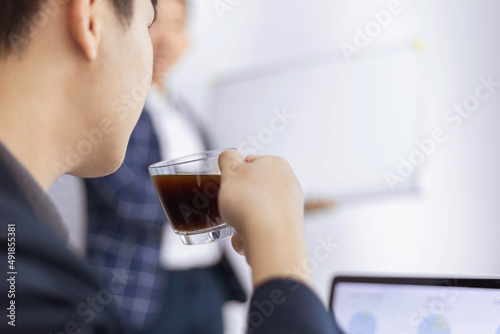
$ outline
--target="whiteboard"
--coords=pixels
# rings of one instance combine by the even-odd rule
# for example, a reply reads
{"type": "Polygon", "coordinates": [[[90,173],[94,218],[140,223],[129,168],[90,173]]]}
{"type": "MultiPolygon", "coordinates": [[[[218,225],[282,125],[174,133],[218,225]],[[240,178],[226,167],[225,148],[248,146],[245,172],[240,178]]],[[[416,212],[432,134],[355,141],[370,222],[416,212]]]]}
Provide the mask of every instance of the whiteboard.
{"type": "MultiPolygon", "coordinates": [[[[421,137],[422,114],[420,107],[422,85],[418,52],[409,47],[394,51],[373,55],[349,63],[336,53],[328,53],[227,73],[221,77],[213,89],[214,105],[213,116],[216,145],[220,147],[237,147],[245,153],[272,154],[282,156],[289,161],[298,177],[306,194],[332,195],[337,197],[368,193],[389,192],[390,188],[384,173],[397,171],[400,156],[407,156],[415,147],[415,141],[421,137]],[[278,121],[273,121],[277,113],[285,111],[296,116],[283,129],[278,121]]],[[[414,189],[417,185],[416,173],[397,186],[400,190],[414,189]]]]}

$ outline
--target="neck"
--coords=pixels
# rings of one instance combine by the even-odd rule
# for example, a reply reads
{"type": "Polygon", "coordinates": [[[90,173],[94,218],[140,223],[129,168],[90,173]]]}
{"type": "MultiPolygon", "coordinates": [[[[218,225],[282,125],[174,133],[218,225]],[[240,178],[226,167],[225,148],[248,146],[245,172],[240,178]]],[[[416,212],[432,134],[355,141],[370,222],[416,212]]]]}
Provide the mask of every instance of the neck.
{"type": "Polygon", "coordinates": [[[59,135],[62,127],[67,126],[57,119],[64,113],[60,112],[66,107],[60,97],[65,91],[62,85],[53,84],[58,76],[57,67],[47,66],[44,70],[41,65],[11,58],[0,64],[0,90],[2,94],[0,100],[0,140],[5,146],[31,174],[44,190],[48,190],[54,181],[61,175],[70,171],[53,168],[53,161],[61,161],[64,152],[59,147],[66,141],[59,135]]]}

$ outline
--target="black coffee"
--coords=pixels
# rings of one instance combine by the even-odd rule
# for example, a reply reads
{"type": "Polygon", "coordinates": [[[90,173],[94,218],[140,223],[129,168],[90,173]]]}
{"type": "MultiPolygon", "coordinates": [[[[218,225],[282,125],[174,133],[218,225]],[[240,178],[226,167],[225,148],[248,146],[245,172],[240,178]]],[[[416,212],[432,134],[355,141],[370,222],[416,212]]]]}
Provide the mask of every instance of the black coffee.
{"type": "Polygon", "coordinates": [[[179,174],[175,175],[156,175],[151,177],[159,198],[168,217],[175,230],[185,232],[190,232],[197,231],[217,226],[223,223],[218,210],[218,194],[220,186],[220,175],[204,175],[179,174]]]}

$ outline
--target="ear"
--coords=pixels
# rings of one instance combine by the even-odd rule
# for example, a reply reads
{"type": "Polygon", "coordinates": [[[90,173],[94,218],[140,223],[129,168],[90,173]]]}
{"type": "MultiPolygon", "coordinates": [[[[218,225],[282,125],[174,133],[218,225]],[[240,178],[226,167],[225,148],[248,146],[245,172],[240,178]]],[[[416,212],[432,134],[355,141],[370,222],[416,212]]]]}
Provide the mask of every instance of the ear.
{"type": "Polygon", "coordinates": [[[72,37],[83,53],[87,60],[92,61],[96,59],[97,57],[101,35],[101,26],[98,15],[98,3],[104,0],[74,0],[69,3],[70,19],[70,29],[72,37]]]}

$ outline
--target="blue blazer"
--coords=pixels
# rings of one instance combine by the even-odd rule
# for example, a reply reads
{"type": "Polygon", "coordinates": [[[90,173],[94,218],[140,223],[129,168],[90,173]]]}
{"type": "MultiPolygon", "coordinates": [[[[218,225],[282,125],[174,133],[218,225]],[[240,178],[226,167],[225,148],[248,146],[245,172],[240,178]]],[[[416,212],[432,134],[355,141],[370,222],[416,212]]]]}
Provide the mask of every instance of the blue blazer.
{"type": "MultiPolygon", "coordinates": [[[[162,230],[166,217],[149,176],[148,166],[161,160],[159,144],[151,118],[147,112],[143,112],[131,136],[124,162],[120,169],[112,175],[100,178],[86,180],[88,211],[87,257],[102,273],[102,283],[107,284],[118,276],[125,276],[127,281],[125,288],[116,294],[116,300],[122,314],[136,329],[143,329],[156,322],[164,304],[164,290],[168,283],[168,272],[162,269],[159,264],[162,230]]],[[[245,301],[246,296],[227,260],[224,256],[218,266],[217,272],[227,288],[226,295],[229,300],[245,301]]],[[[207,137],[203,129],[197,125],[208,148],[207,137]]]]}

